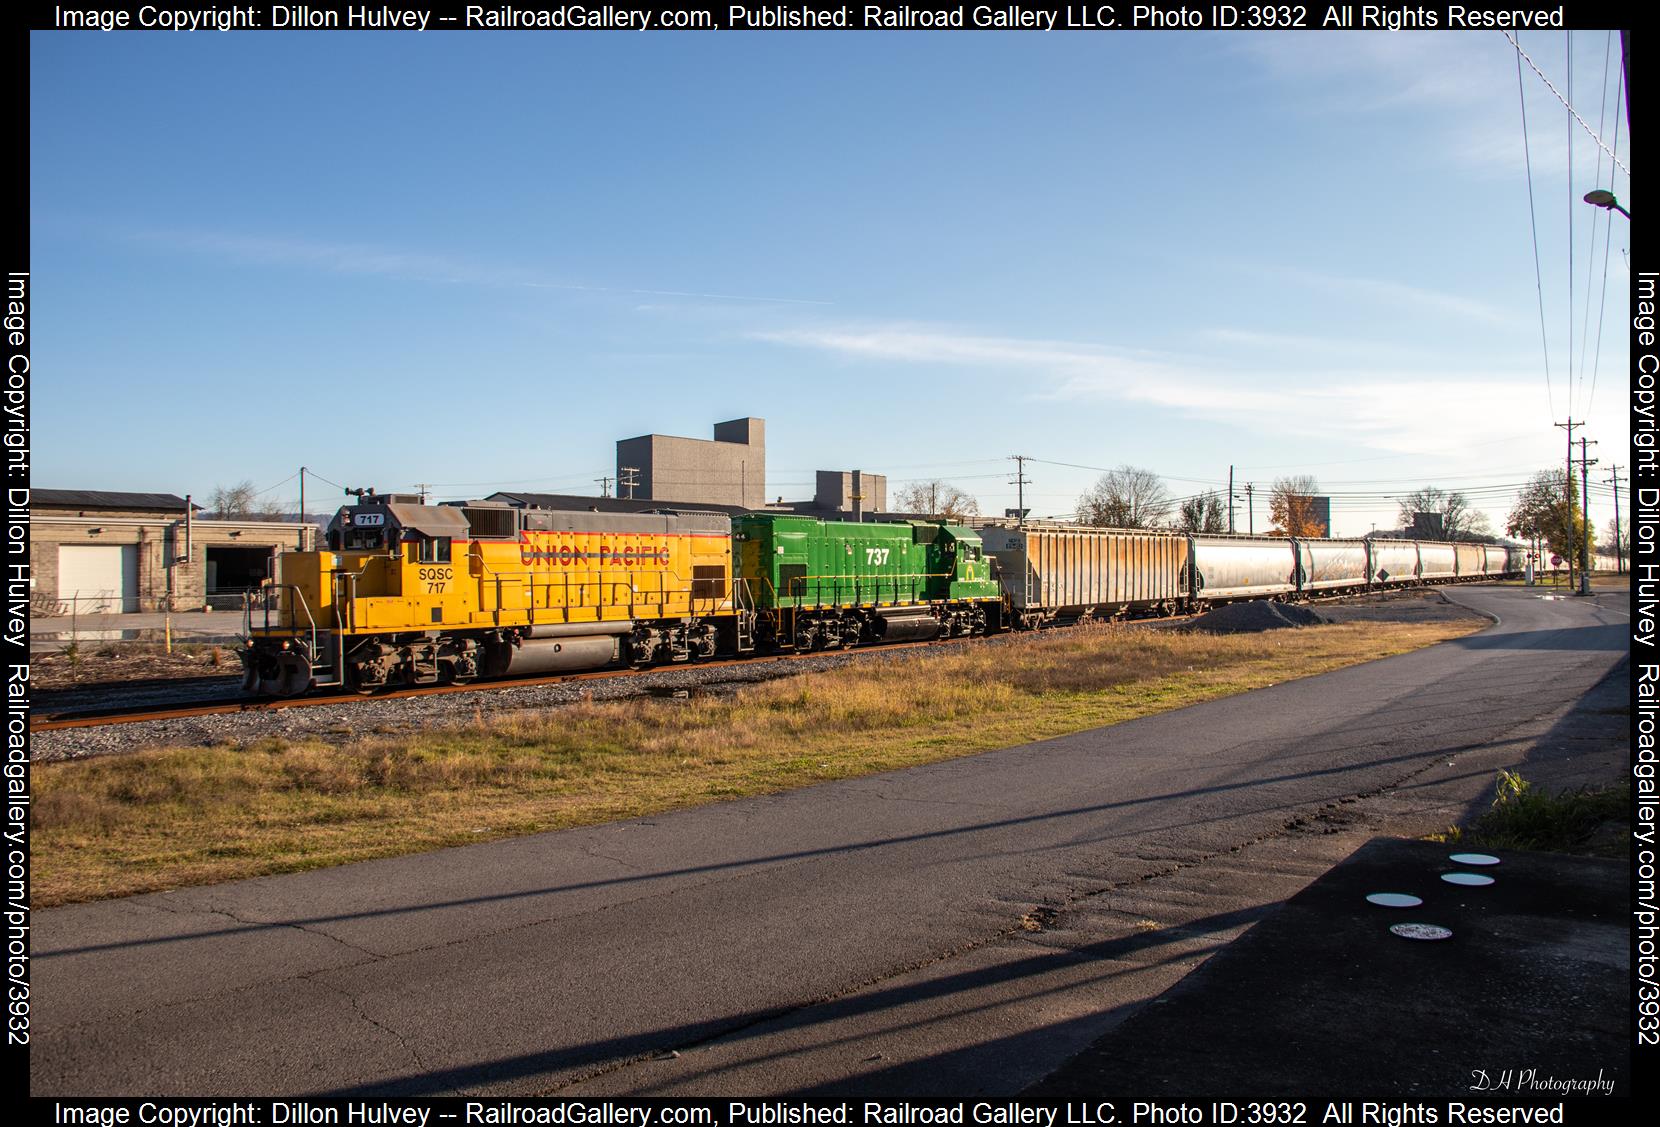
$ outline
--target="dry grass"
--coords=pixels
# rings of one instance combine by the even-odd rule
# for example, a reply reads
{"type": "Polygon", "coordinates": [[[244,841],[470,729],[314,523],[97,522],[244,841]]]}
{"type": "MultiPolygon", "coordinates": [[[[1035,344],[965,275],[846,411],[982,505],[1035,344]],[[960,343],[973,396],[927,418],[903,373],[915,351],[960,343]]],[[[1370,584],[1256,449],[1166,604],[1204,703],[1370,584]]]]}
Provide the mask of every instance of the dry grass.
{"type": "Polygon", "coordinates": [[[1247,635],[1211,636],[1107,626],[1013,639],[1005,645],[918,654],[754,685],[732,699],[585,704],[538,712],[480,714],[460,728],[367,739],[342,747],[271,740],[245,745],[157,751],[36,767],[33,833],[35,903],[42,906],[329,865],[627,817],[929,762],[1110,724],[1205,700],[1329,670],[1467,634],[1481,623],[1355,624],[1247,635]]]}

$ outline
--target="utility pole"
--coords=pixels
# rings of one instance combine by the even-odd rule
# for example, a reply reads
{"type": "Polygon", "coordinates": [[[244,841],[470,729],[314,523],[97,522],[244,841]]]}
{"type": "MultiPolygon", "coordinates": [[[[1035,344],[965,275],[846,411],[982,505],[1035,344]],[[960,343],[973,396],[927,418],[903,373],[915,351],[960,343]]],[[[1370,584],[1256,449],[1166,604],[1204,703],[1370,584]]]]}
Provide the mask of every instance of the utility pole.
{"type": "Polygon", "coordinates": [[[1619,482],[1618,473],[1621,467],[1614,465],[1610,467],[1610,475],[1609,482],[1613,486],[1615,515],[1614,526],[1617,574],[1624,574],[1620,524],[1621,516],[1618,487],[1619,482]]]}
{"type": "Polygon", "coordinates": [[[1234,467],[1230,464],[1228,488],[1228,530],[1231,535],[1235,532],[1235,502],[1234,479],[1234,467]]]}
{"type": "Polygon", "coordinates": [[[602,485],[602,498],[608,498],[611,496],[610,491],[610,485],[613,479],[608,476],[604,476],[598,479],[592,479],[602,485]]]}
{"type": "Polygon", "coordinates": [[[1245,490],[1247,496],[1248,516],[1248,528],[1251,535],[1254,535],[1254,512],[1253,483],[1247,482],[1245,490]]]}
{"type": "Polygon", "coordinates": [[[1026,509],[1024,503],[1024,486],[1028,483],[1028,479],[1024,472],[1024,463],[1029,456],[1015,455],[1010,457],[1017,462],[1017,476],[1009,482],[1017,486],[1017,524],[1023,527],[1026,509]]]}
{"type": "Polygon", "coordinates": [[[1587,457],[1587,446],[1596,442],[1582,437],[1580,441],[1581,449],[1581,467],[1582,487],[1580,553],[1581,561],[1580,594],[1588,596],[1590,592],[1590,574],[1589,540],[1590,528],[1588,505],[1588,466],[1598,461],[1587,457]]]}
{"type": "Polygon", "coordinates": [[[421,504],[425,504],[430,487],[428,483],[416,483],[416,487],[419,499],[421,504]]]}
{"type": "MultiPolygon", "coordinates": [[[[1572,530],[1572,509],[1573,505],[1572,480],[1573,452],[1573,427],[1583,425],[1583,421],[1577,422],[1570,418],[1567,423],[1553,424],[1559,428],[1567,428],[1567,455],[1565,475],[1565,510],[1566,522],[1571,538],[1572,530]]],[[[1572,539],[1568,544],[1569,582],[1570,590],[1574,585],[1574,556],[1572,539]]]]}
{"type": "Polygon", "coordinates": [[[300,521],[302,527],[299,533],[298,551],[306,551],[306,534],[303,526],[307,524],[305,497],[305,476],[308,469],[302,465],[299,471],[299,493],[300,521]]]}
{"type": "Polygon", "coordinates": [[[619,489],[627,488],[627,499],[634,500],[634,490],[638,483],[639,467],[619,467],[619,477],[618,481],[619,489]]]}

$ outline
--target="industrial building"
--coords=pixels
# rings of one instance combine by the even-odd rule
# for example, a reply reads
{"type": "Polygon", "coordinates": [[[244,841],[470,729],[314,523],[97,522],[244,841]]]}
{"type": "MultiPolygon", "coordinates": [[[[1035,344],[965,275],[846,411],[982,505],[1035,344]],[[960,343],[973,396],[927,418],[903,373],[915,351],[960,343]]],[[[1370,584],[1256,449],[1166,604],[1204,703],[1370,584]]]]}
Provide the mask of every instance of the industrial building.
{"type": "Polygon", "coordinates": [[[733,506],[753,510],[766,506],[765,421],[758,418],[743,418],[715,424],[713,441],[651,434],[617,442],[617,493],[620,498],[684,504],[733,506]]]}
{"type": "Polygon", "coordinates": [[[150,612],[238,606],[241,593],[272,575],[282,552],[315,549],[316,528],[302,523],[198,518],[201,508],[174,494],[34,489],[30,497],[32,610],[37,614],[150,612]]]}

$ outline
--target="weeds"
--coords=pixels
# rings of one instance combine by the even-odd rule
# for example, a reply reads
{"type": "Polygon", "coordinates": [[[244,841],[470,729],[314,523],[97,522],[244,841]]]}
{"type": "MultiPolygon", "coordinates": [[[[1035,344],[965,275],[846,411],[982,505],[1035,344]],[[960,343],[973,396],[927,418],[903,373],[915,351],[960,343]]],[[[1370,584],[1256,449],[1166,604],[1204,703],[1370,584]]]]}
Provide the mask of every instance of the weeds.
{"type": "Polygon", "coordinates": [[[1629,854],[1629,834],[1622,831],[1629,819],[1630,782],[1594,789],[1582,788],[1554,795],[1546,794],[1516,772],[1500,771],[1496,796],[1490,808],[1465,830],[1455,826],[1431,838],[1451,844],[1499,849],[1521,849],[1620,857],[1629,854]],[[1606,832],[1609,826],[1622,832],[1606,832]]]}

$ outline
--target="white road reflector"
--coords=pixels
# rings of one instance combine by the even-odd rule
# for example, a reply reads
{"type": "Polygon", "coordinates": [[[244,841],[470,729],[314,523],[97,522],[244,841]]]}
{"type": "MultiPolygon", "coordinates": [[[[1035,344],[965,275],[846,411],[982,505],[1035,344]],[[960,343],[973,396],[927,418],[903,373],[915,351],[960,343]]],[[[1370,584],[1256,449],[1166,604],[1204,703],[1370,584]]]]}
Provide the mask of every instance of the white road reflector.
{"type": "Polygon", "coordinates": [[[1451,938],[1452,933],[1449,929],[1435,925],[1416,923],[1404,923],[1391,926],[1389,930],[1394,934],[1403,938],[1419,940],[1439,940],[1451,938]]]}
{"type": "Polygon", "coordinates": [[[1500,864],[1500,858],[1489,854],[1477,853],[1457,853],[1449,856],[1450,860],[1456,864],[1465,865],[1488,866],[1500,864]]]}

